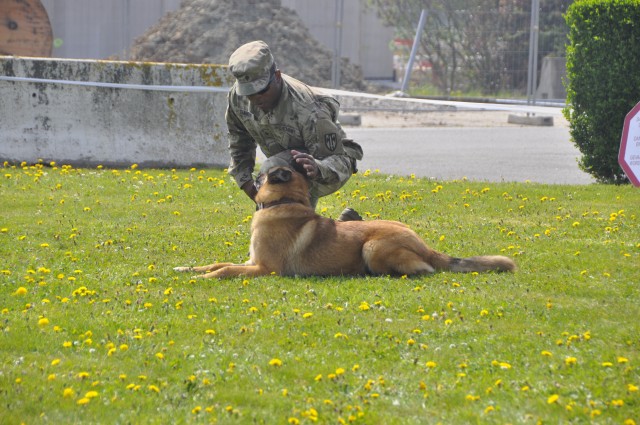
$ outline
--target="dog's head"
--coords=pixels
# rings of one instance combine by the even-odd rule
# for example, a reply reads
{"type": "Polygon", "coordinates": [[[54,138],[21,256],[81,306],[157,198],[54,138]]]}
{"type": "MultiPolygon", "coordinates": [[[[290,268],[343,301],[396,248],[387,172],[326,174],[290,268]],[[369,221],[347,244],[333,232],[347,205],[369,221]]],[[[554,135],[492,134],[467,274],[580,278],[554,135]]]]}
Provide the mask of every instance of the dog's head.
{"type": "Polygon", "coordinates": [[[289,166],[276,166],[259,175],[256,181],[256,185],[258,188],[258,193],[255,199],[257,204],[267,205],[285,201],[303,204],[310,207],[310,196],[308,178],[300,172],[289,166]]]}

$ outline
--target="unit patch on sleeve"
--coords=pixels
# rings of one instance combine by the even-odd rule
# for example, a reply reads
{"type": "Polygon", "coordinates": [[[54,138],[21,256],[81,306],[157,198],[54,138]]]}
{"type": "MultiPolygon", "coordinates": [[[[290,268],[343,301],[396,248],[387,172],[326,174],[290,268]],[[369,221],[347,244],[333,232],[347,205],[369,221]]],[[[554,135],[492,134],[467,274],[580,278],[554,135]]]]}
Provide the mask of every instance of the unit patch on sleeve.
{"type": "Polygon", "coordinates": [[[337,146],[337,134],[335,133],[329,133],[324,135],[324,142],[326,147],[329,151],[334,152],[337,146]]]}

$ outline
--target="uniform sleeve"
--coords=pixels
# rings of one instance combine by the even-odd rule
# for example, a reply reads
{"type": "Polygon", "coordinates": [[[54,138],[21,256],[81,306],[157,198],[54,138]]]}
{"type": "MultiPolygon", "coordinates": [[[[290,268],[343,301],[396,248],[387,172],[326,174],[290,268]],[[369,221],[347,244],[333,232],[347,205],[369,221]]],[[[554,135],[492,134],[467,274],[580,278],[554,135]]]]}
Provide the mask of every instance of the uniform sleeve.
{"type": "Polygon", "coordinates": [[[305,132],[304,136],[305,144],[310,153],[316,160],[320,174],[318,180],[323,184],[345,183],[355,171],[355,159],[350,156],[343,143],[346,138],[345,132],[337,122],[337,118],[339,105],[335,99],[328,97],[318,99],[315,113],[311,115],[309,122],[305,126],[305,132]]]}
{"type": "Polygon", "coordinates": [[[228,172],[235,180],[241,188],[246,182],[254,180],[252,174],[255,166],[256,152],[256,143],[247,131],[242,123],[237,116],[232,105],[232,94],[230,91],[228,106],[225,114],[225,118],[228,129],[229,150],[231,158],[228,172]]]}

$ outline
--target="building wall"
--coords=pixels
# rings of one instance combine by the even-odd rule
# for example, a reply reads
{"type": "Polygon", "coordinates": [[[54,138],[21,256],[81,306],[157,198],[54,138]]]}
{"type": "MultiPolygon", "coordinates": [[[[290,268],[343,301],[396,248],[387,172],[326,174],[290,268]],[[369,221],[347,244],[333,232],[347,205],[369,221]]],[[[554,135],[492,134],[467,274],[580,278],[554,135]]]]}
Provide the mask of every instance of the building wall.
{"type": "Polygon", "coordinates": [[[328,0],[313,2],[306,0],[282,0],[282,5],[296,11],[315,38],[332,51],[336,48],[337,31],[336,9],[342,2],[343,8],[342,19],[341,56],[348,58],[353,63],[361,66],[365,79],[390,79],[393,75],[393,54],[389,47],[394,35],[393,29],[383,25],[381,20],[376,16],[374,11],[366,9],[364,0],[328,0]]]}
{"type": "MultiPolygon", "coordinates": [[[[103,59],[118,55],[123,55],[135,39],[156,23],[167,12],[180,8],[180,0],[40,0],[49,15],[53,31],[54,41],[53,57],[83,59],[103,59]]],[[[344,5],[344,19],[342,39],[341,56],[346,57],[353,63],[361,66],[365,78],[391,78],[393,74],[393,61],[392,54],[388,47],[393,35],[392,29],[384,27],[373,12],[364,9],[365,0],[342,0],[344,5]]],[[[315,2],[307,0],[282,0],[282,5],[296,10],[313,35],[328,48],[333,51],[335,47],[336,33],[335,7],[339,0],[326,0],[315,2]]]]}
{"type": "Polygon", "coordinates": [[[54,41],[53,57],[83,59],[104,59],[114,55],[121,55],[132,44],[133,40],[143,34],[148,28],[152,26],[168,11],[176,10],[180,5],[180,0],[40,0],[47,11],[53,31],[54,41]]]}

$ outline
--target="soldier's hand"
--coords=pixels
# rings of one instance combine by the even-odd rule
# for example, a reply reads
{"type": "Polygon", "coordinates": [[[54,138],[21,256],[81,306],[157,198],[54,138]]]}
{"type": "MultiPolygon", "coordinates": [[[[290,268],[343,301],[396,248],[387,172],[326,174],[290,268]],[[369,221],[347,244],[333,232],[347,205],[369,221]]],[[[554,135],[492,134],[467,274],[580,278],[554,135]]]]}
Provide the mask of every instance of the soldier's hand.
{"type": "Polygon", "coordinates": [[[244,184],[241,188],[247,195],[249,198],[255,202],[255,198],[258,192],[256,187],[254,181],[249,181],[244,184]]]}
{"type": "Polygon", "coordinates": [[[314,179],[319,176],[319,171],[317,163],[315,159],[312,155],[294,150],[291,150],[291,154],[296,162],[303,167],[307,175],[310,179],[314,179]]]}

